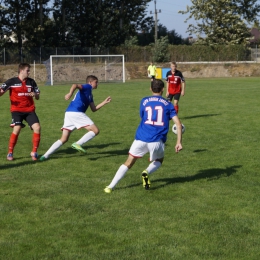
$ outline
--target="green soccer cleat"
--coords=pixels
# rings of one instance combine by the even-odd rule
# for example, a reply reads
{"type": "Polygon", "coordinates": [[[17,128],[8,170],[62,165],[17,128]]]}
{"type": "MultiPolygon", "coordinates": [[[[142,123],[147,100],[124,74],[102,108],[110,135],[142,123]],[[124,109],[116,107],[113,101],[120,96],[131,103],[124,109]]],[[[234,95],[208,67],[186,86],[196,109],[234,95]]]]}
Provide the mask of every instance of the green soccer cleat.
{"type": "Polygon", "coordinates": [[[150,188],[151,184],[151,183],[148,176],[148,173],[145,169],[142,173],[143,187],[147,190],[150,188]]]}
{"type": "Polygon", "coordinates": [[[108,193],[112,193],[113,189],[108,187],[108,185],[104,190],[104,192],[108,193]]]}
{"type": "Polygon", "coordinates": [[[46,161],[48,159],[46,157],[42,156],[39,158],[39,161],[46,161]]]}
{"type": "Polygon", "coordinates": [[[86,153],[86,150],[81,147],[82,146],[76,143],[73,143],[71,146],[72,148],[80,152],[85,153],[86,153]]]}

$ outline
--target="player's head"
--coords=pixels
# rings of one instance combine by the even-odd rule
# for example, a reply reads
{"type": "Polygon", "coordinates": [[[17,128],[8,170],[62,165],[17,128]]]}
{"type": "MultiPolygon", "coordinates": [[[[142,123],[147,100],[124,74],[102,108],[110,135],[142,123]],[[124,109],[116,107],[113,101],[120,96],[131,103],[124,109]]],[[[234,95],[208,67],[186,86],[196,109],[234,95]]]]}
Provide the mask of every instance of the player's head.
{"type": "Polygon", "coordinates": [[[175,71],[177,68],[177,63],[175,62],[171,62],[171,67],[172,71],[175,71]]]}
{"type": "Polygon", "coordinates": [[[30,64],[26,63],[20,63],[18,66],[18,73],[20,76],[20,77],[22,80],[28,77],[30,72],[30,66],[31,68],[30,64]]]}
{"type": "Polygon", "coordinates": [[[18,66],[18,73],[21,73],[19,72],[28,68],[29,70],[31,66],[29,65],[31,64],[25,63],[20,63],[18,66]]]}
{"type": "Polygon", "coordinates": [[[86,82],[86,83],[90,84],[92,87],[93,88],[97,88],[98,84],[98,78],[97,77],[93,75],[89,75],[88,77],[87,75],[86,82]]]}
{"type": "Polygon", "coordinates": [[[152,92],[158,94],[162,94],[164,87],[164,83],[163,81],[158,79],[154,79],[151,84],[151,88],[152,92]]]}

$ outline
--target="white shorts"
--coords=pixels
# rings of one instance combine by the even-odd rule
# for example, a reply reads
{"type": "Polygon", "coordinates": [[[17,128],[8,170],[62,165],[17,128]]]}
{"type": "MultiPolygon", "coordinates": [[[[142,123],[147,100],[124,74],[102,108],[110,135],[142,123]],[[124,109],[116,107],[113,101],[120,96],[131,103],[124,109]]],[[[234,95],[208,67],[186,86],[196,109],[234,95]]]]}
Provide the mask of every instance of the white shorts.
{"type": "Polygon", "coordinates": [[[163,142],[162,141],[154,142],[147,143],[139,140],[134,140],[130,148],[129,153],[131,155],[134,157],[140,158],[144,156],[145,154],[149,152],[150,154],[150,161],[154,161],[154,160],[163,158],[164,156],[164,148],[165,146],[163,142]]]}
{"type": "Polygon", "coordinates": [[[81,112],[65,112],[64,121],[63,127],[60,129],[65,129],[71,131],[72,131],[76,128],[78,129],[91,125],[95,124],[94,123],[85,113],[81,112]]]}

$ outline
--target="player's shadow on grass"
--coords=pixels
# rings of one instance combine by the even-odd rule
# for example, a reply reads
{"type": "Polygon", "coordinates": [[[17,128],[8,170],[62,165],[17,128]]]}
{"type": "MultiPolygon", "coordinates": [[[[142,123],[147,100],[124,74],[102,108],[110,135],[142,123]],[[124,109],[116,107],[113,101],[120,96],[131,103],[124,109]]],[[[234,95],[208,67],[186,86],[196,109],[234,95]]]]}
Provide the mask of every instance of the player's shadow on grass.
{"type": "Polygon", "coordinates": [[[222,114],[205,114],[203,115],[196,115],[192,116],[182,117],[181,120],[190,119],[194,119],[203,117],[207,117],[218,116],[222,114]]]}
{"type": "MultiPolygon", "coordinates": [[[[91,145],[85,145],[81,146],[85,149],[86,149],[87,153],[85,154],[89,154],[88,151],[88,150],[93,149],[103,149],[107,147],[120,144],[121,143],[114,142],[116,143],[110,143],[94,145],[95,144],[91,145]]],[[[62,147],[53,154],[73,154],[78,153],[76,154],[80,153],[78,151],[74,149],[70,146],[65,148],[62,147]]],[[[107,153],[109,153],[108,151],[107,153]]]]}
{"type": "Polygon", "coordinates": [[[168,178],[164,178],[151,180],[152,183],[162,183],[160,182],[164,183],[160,185],[155,187],[151,187],[151,191],[152,189],[154,190],[160,188],[176,183],[182,183],[194,181],[201,179],[206,179],[209,181],[215,180],[224,177],[228,177],[236,173],[238,169],[242,167],[242,165],[237,165],[233,166],[224,168],[215,168],[203,170],[200,170],[197,174],[190,176],[180,177],[168,178]]]}
{"type": "Polygon", "coordinates": [[[7,162],[3,165],[0,165],[0,170],[2,169],[6,169],[17,168],[17,167],[25,165],[38,163],[38,161],[32,161],[29,157],[28,161],[19,162],[19,159],[25,158],[23,157],[16,157],[13,161],[7,162]]]}

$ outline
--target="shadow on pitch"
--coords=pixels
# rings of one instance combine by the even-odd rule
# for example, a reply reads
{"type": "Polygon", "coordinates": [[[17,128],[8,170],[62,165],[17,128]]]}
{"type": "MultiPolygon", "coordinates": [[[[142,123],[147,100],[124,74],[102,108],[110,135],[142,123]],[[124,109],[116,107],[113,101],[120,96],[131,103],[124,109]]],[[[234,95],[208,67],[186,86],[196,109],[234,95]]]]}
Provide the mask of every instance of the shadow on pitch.
{"type": "Polygon", "coordinates": [[[206,114],[202,115],[199,115],[189,116],[181,118],[181,120],[190,119],[194,119],[204,117],[221,116],[220,115],[222,114],[206,114]]]}
{"type": "Polygon", "coordinates": [[[160,188],[176,183],[182,183],[194,181],[201,179],[206,179],[210,181],[225,177],[228,177],[236,173],[238,169],[242,167],[242,165],[237,165],[233,166],[224,168],[215,168],[203,170],[200,170],[197,174],[190,176],[181,177],[167,178],[156,179],[151,182],[155,183],[159,183],[163,182],[164,183],[160,185],[150,189],[156,189],[160,188]]]}
{"type": "MultiPolygon", "coordinates": [[[[151,178],[151,182],[152,186],[149,190],[154,190],[170,185],[177,183],[182,183],[194,181],[202,179],[206,179],[210,181],[225,177],[228,177],[236,173],[238,169],[242,167],[242,165],[237,165],[233,166],[224,168],[215,168],[203,170],[200,171],[196,174],[191,176],[179,177],[167,178],[155,179],[151,178]],[[155,187],[152,185],[156,183],[162,183],[155,187]]],[[[129,185],[125,187],[121,187],[121,189],[125,188],[129,188],[133,187],[140,186],[140,182],[137,184],[129,185]]],[[[156,174],[156,173],[157,172],[153,173],[156,174]]]]}

